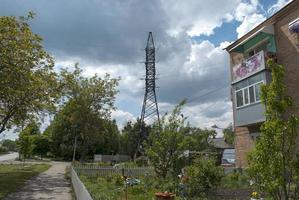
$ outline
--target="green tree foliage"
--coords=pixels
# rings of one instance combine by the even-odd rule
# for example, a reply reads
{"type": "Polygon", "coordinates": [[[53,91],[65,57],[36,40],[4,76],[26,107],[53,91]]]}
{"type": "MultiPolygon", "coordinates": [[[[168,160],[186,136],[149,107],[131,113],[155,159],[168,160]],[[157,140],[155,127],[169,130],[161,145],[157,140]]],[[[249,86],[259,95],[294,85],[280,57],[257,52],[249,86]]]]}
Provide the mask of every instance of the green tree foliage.
{"type": "Polygon", "coordinates": [[[32,150],[32,154],[35,155],[39,155],[41,159],[47,155],[47,154],[50,150],[49,138],[44,135],[40,134],[32,136],[32,146],[33,144],[32,150]]]}
{"type": "Polygon", "coordinates": [[[9,152],[10,151],[16,151],[17,149],[16,142],[12,140],[8,139],[6,139],[2,141],[2,146],[7,148],[9,152]]]}
{"type": "MultiPolygon", "coordinates": [[[[123,154],[130,155],[131,158],[135,158],[136,155],[139,149],[138,145],[143,143],[141,135],[141,123],[140,119],[136,119],[138,120],[135,122],[130,121],[126,123],[126,124],[122,130],[122,132],[120,140],[120,152],[123,154]]],[[[150,132],[150,126],[146,126],[145,128],[146,132],[150,132]]]]}
{"type": "Polygon", "coordinates": [[[120,149],[120,133],[118,129],[118,127],[115,120],[106,120],[104,124],[104,129],[105,130],[101,131],[101,138],[99,142],[97,144],[95,153],[98,154],[105,154],[109,155],[112,154],[114,155],[119,153],[120,149]]]}
{"type": "Polygon", "coordinates": [[[224,138],[226,143],[227,142],[229,144],[234,144],[234,136],[235,138],[232,125],[231,123],[229,126],[224,129],[223,130],[224,138]]]}
{"type": "Polygon", "coordinates": [[[39,135],[40,133],[38,125],[34,122],[29,123],[22,132],[19,134],[19,138],[17,141],[17,145],[19,153],[24,159],[29,158],[30,158],[33,152],[33,147],[34,149],[33,142],[33,137],[39,135]]]}
{"type": "Polygon", "coordinates": [[[8,152],[8,148],[0,145],[0,154],[4,154],[8,152]]]}
{"type": "Polygon", "coordinates": [[[14,17],[8,17],[4,16],[0,17],[0,53],[1,57],[0,62],[0,116],[0,133],[14,126],[18,126],[23,125],[25,120],[34,118],[40,111],[53,110],[55,106],[55,101],[59,96],[59,85],[57,81],[57,74],[53,71],[54,61],[44,50],[42,44],[42,38],[36,34],[33,33],[28,23],[28,20],[33,18],[33,14],[29,12],[28,17],[22,17],[18,18],[14,17]]]}
{"type": "Polygon", "coordinates": [[[186,165],[190,165],[198,153],[200,154],[202,151],[214,153],[214,149],[210,146],[208,142],[208,138],[215,135],[215,131],[203,130],[199,128],[191,127],[189,123],[186,122],[187,118],[182,114],[182,108],[186,101],[182,101],[180,104],[175,107],[173,111],[169,114],[164,115],[161,120],[160,125],[156,124],[151,128],[149,138],[146,144],[145,152],[149,159],[151,163],[154,167],[157,175],[161,180],[166,179],[169,174],[173,177],[176,177],[186,165]]]}
{"type": "MultiPolygon", "coordinates": [[[[296,190],[298,190],[298,176],[296,176],[296,165],[294,165],[298,159],[296,152],[297,148],[295,142],[298,136],[297,132],[298,128],[298,118],[290,112],[293,105],[291,97],[286,95],[286,87],[284,84],[284,74],[285,74],[283,66],[277,64],[270,60],[269,59],[268,65],[272,72],[272,82],[268,85],[264,85],[262,88],[262,100],[266,106],[266,113],[265,111],[266,120],[261,127],[261,136],[254,149],[249,156],[249,172],[255,183],[255,186],[261,191],[266,192],[271,195],[272,199],[278,200],[282,199],[287,200],[292,198],[291,195],[296,195],[296,190]]],[[[292,199],[298,199],[298,196],[293,196],[292,199]]]]}
{"type": "Polygon", "coordinates": [[[162,179],[165,179],[169,172],[172,172],[179,157],[182,153],[182,149],[181,142],[184,138],[183,132],[186,125],[185,120],[187,119],[182,116],[181,112],[182,106],[186,103],[183,100],[179,105],[175,107],[171,114],[167,114],[162,117],[160,125],[156,124],[150,133],[149,140],[145,148],[145,152],[155,169],[157,176],[162,179]]]}
{"type": "Polygon", "coordinates": [[[76,64],[74,72],[70,72],[66,70],[62,70],[61,76],[64,87],[63,89],[66,102],[55,116],[53,121],[44,133],[51,138],[51,150],[52,154],[57,157],[61,157],[65,159],[71,159],[73,150],[75,137],[77,137],[78,152],[81,160],[84,161],[87,155],[92,155],[97,151],[106,151],[100,153],[112,153],[117,151],[119,144],[116,135],[118,135],[118,131],[116,127],[116,123],[110,121],[110,114],[114,106],[115,96],[117,92],[116,87],[118,84],[118,79],[113,79],[107,74],[103,79],[95,75],[94,77],[88,78],[82,76],[82,71],[76,64]],[[106,148],[102,147],[98,147],[98,145],[105,145],[106,148]]]}
{"type": "Polygon", "coordinates": [[[216,132],[213,130],[201,129],[197,127],[192,127],[189,125],[188,125],[182,129],[183,131],[184,138],[180,145],[185,149],[190,151],[194,151],[199,152],[206,150],[211,149],[211,147],[208,142],[208,138],[216,135],[216,132]]]}
{"type": "Polygon", "coordinates": [[[223,170],[220,166],[216,166],[215,161],[215,160],[211,158],[207,158],[200,156],[194,160],[192,165],[187,167],[186,166],[186,171],[188,179],[187,181],[187,185],[190,191],[190,196],[203,195],[207,196],[211,188],[215,187],[220,185],[221,179],[224,175],[223,170]]]}

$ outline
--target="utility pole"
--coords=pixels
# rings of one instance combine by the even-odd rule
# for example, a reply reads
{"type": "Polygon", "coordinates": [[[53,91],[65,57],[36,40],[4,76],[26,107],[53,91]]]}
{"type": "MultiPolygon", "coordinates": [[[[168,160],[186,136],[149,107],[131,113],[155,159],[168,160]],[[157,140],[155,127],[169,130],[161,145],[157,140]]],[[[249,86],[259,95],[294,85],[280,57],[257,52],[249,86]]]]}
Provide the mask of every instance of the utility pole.
{"type": "Polygon", "coordinates": [[[73,157],[72,161],[74,162],[75,160],[76,152],[77,140],[77,136],[75,136],[74,146],[73,153],[73,157]]]}
{"type": "Polygon", "coordinates": [[[140,123],[141,121],[141,126],[139,142],[139,151],[142,151],[142,141],[143,141],[148,138],[148,134],[145,129],[146,123],[149,123],[157,121],[160,123],[160,120],[158,107],[156,93],[155,88],[156,90],[156,84],[155,82],[157,78],[156,79],[155,60],[155,48],[152,31],[151,33],[150,31],[148,35],[147,44],[145,50],[146,56],[145,67],[146,71],[145,80],[145,91],[142,109],[141,114],[140,123]]]}

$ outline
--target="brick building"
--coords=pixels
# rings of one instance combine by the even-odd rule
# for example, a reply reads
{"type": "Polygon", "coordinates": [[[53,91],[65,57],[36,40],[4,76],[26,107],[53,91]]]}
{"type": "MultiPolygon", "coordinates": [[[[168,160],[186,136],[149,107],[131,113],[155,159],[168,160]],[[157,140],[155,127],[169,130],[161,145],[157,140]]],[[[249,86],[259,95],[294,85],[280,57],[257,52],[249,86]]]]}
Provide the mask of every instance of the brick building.
{"type": "MultiPolygon", "coordinates": [[[[271,71],[267,69],[266,62],[267,58],[274,58],[278,64],[282,64],[285,68],[286,72],[285,82],[287,87],[288,94],[292,96],[297,106],[299,105],[299,0],[294,0],[285,6],[275,14],[257,26],[245,35],[230,45],[226,49],[230,55],[231,87],[231,97],[233,105],[233,116],[235,135],[236,163],[236,167],[246,167],[247,164],[246,157],[247,152],[253,147],[255,140],[259,137],[261,124],[265,121],[264,113],[265,108],[260,99],[260,85],[269,83],[271,80],[271,71]]],[[[298,107],[290,112],[299,114],[298,107]]]]}

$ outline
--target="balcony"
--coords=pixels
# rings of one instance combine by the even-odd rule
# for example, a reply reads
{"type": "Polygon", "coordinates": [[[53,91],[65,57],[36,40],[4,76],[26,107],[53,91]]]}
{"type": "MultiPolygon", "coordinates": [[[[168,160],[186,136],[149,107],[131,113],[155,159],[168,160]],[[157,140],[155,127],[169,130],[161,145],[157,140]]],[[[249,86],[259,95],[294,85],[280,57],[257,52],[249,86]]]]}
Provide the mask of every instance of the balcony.
{"type": "Polygon", "coordinates": [[[240,81],[260,71],[265,69],[265,64],[264,53],[265,52],[261,51],[260,52],[256,54],[245,60],[239,64],[233,66],[232,71],[232,83],[235,83],[240,81]]]}
{"type": "Polygon", "coordinates": [[[266,68],[265,60],[272,55],[273,58],[273,54],[265,53],[264,51],[260,51],[242,62],[236,65],[232,69],[232,97],[234,108],[234,122],[236,126],[245,126],[262,122],[265,120],[264,114],[265,108],[261,101],[260,96],[260,85],[265,84],[271,80],[271,75],[269,71],[265,70],[266,68]]]}

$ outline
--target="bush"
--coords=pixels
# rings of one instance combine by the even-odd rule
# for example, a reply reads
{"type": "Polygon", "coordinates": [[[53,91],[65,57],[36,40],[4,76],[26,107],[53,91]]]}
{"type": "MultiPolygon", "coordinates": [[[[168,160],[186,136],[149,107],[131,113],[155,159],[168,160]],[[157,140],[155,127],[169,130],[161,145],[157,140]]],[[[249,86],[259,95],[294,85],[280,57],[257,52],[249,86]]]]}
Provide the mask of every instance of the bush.
{"type": "Polygon", "coordinates": [[[8,139],[6,139],[2,141],[2,146],[7,148],[9,152],[10,151],[16,151],[17,150],[16,147],[16,142],[8,139]]]}
{"type": "Polygon", "coordinates": [[[221,186],[225,188],[235,189],[244,188],[249,188],[249,176],[248,178],[247,174],[235,171],[229,174],[228,174],[222,178],[221,182],[221,186]]]}
{"type": "Polygon", "coordinates": [[[6,147],[2,146],[0,146],[0,154],[3,154],[8,152],[8,149],[6,147]]]}
{"type": "Polygon", "coordinates": [[[188,175],[187,186],[191,197],[192,196],[198,195],[200,196],[204,195],[205,196],[207,195],[211,188],[215,187],[220,185],[221,179],[223,176],[223,171],[221,167],[217,166],[216,167],[215,161],[214,159],[210,159],[201,157],[197,157],[194,161],[192,165],[188,167],[186,167],[187,177],[188,175]]]}

